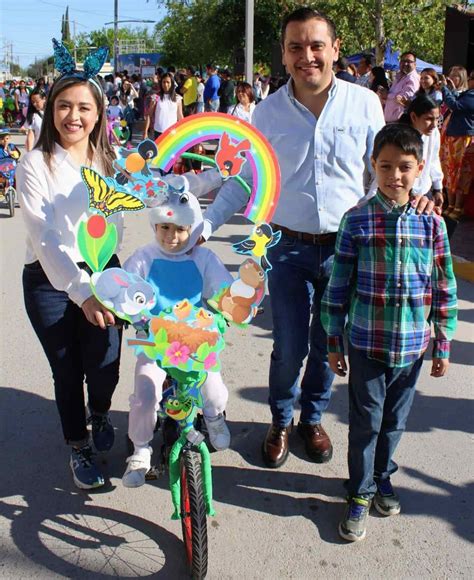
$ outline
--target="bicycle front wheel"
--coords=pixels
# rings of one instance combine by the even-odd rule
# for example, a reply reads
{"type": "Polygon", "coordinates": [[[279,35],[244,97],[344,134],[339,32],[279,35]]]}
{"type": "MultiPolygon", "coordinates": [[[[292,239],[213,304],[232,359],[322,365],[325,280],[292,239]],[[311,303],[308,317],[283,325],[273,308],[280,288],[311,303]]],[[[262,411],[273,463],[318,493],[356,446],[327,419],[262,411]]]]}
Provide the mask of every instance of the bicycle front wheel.
{"type": "Polygon", "coordinates": [[[5,196],[7,203],[10,215],[10,217],[13,217],[15,212],[15,201],[16,193],[14,188],[9,186],[5,192],[5,196]]]}
{"type": "Polygon", "coordinates": [[[193,451],[186,449],[182,451],[180,468],[181,486],[181,517],[183,538],[185,546],[188,565],[193,579],[198,580],[204,579],[207,573],[208,557],[207,518],[203,490],[203,486],[201,470],[200,455],[193,451]]]}

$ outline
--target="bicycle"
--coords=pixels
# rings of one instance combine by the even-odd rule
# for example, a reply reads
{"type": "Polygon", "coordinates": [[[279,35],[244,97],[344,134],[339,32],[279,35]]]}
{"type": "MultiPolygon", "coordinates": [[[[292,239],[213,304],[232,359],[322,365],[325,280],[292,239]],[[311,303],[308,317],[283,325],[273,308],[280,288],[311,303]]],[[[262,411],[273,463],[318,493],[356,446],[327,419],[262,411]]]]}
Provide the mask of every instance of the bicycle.
{"type": "Polygon", "coordinates": [[[205,436],[199,429],[196,419],[198,409],[202,408],[201,386],[205,383],[208,370],[217,371],[220,365],[218,355],[224,347],[223,333],[228,326],[219,314],[208,314],[214,317],[213,323],[203,329],[195,328],[196,314],[203,310],[189,304],[189,312],[185,321],[176,314],[179,304],[167,309],[151,319],[148,331],[152,337],[128,339],[128,345],[136,348],[136,354],[144,353],[149,358],[155,360],[171,377],[168,388],[164,390],[159,418],[163,439],[160,472],[164,472],[168,464],[171,496],[174,510],[172,519],[181,520],[182,533],[189,572],[195,580],[202,580],[207,575],[208,555],[207,516],[215,514],[212,502],[212,483],[210,453],[205,441],[205,436]],[[170,419],[177,423],[178,433],[170,424],[170,419]]]}
{"type": "Polygon", "coordinates": [[[107,122],[107,131],[109,136],[109,140],[112,145],[125,146],[130,138],[130,130],[125,120],[116,118],[109,118],[107,122]]]}
{"type": "Polygon", "coordinates": [[[15,206],[17,194],[14,185],[14,180],[16,168],[16,164],[15,160],[10,159],[6,160],[0,161],[0,176],[4,178],[5,181],[3,195],[10,213],[10,217],[13,217],[15,212],[15,206]]]}

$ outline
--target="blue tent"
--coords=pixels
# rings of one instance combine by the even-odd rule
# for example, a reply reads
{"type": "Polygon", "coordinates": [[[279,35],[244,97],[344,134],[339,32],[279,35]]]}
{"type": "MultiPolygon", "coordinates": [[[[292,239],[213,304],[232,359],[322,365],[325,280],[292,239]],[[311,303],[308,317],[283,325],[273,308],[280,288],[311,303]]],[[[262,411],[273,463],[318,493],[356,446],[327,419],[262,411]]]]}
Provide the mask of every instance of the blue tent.
{"type": "MultiPolygon", "coordinates": [[[[400,51],[393,51],[392,48],[393,44],[392,41],[388,41],[385,51],[384,58],[384,68],[387,70],[399,70],[399,63],[400,51]]],[[[433,68],[438,73],[442,73],[442,66],[428,63],[418,58],[416,60],[416,70],[419,72],[425,68],[433,68]]],[[[375,53],[375,48],[367,51],[355,54],[347,57],[349,63],[357,65],[363,55],[368,53],[373,54],[375,53]]]]}

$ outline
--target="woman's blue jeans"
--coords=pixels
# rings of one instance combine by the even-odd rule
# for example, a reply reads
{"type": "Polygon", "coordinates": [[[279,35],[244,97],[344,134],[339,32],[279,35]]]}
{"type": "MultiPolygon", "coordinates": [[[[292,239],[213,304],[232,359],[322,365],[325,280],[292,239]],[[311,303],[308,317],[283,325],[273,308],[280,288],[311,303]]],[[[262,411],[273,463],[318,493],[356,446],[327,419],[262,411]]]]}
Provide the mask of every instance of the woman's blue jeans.
{"type": "MultiPolygon", "coordinates": [[[[121,331],[113,327],[103,330],[88,322],[82,310],[68,298],[67,293],[56,290],[50,283],[39,262],[24,266],[23,275],[23,286],[26,311],[50,364],[54,381],[55,397],[66,442],[73,444],[82,442],[88,438],[86,420],[84,390],[84,378],[87,384],[88,403],[91,410],[98,413],[105,413],[110,409],[112,396],[119,379],[119,367],[121,343],[121,331]]],[[[107,267],[120,265],[117,258],[113,258],[107,267]]]]}
{"type": "Polygon", "coordinates": [[[271,358],[269,378],[269,399],[274,425],[287,426],[293,418],[294,404],[299,392],[298,381],[305,357],[308,356],[301,383],[301,411],[300,422],[310,424],[320,423],[322,415],[329,403],[334,373],[330,370],[327,360],[326,334],[320,320],[320,304],[331,272],[334,252],[334,244],[322,245],[309,245],[297,239],[283,234],[279,243],[270,249],[267,256],[272,266],[269,276],[269,290],[272,309],[274,343],[271,358]]]}
{"type": "Polygon", "coordinates": [[[392,458],[404,431],[415,393],[415,388],[424,357],[411,364],[400,368],[391,368],[381,362],[369,358],[362,352],[349,345],[349,445],[348,452],[349,480],[347,487],[350,496],[361,496],[372,497],[377,490],[376,482],[387,478],[399,468],[392,458]]]}

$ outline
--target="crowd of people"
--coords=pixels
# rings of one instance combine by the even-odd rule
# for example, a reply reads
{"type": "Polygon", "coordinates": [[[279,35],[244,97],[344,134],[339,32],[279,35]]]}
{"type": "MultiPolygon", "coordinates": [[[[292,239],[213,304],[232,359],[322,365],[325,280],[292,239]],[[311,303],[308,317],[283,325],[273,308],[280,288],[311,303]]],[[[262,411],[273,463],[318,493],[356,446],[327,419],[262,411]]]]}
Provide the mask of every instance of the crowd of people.
{"type": "MultiPolygon", "coordinates": [[[[129,110],[130,123],[144,118],[144,137],[156,138],[178,119],[200,112],[225,112],[250,122],[270,141],[281,167],[281,193],[271,226],[281,234],[281,242],[269,248],[269,291],[272,310],[273,349],[269,373],[270,424],[262,445],[262,458],[266,466],[277,470],[288,458],[297,398],[302,406],[297,427],[310,460],[322,464],[332,460],[333,444],[321,422],[330,402],[333,376],[347,374],[344,334],[349,346],[349,404],[348,506],[338,528],[341,537],[352,542],[365,538],[368,512],[372,504],[385,517],[400,513],[401,501],[390,480],[398,468],[393,457],[405,427],[432,324],[435,332],[431,376],[444,377],[449,365],[450,344],[456,324],[456,292],[445,222],[439,215],[444,204],[448,216],[460,217],[471,180],[474,76],[455,66],[446,79],[430,69],[416,73],[416,55],[409,51],[400,56],[400,69],[392,83],[367,54],[353,71],[339,56],[340,43],[333,21],[315,9],[301,8],[288,15],[282,23],[281,45],[288,79],[273,79],[256,74],[252,84],[233,80],[231,73],[208,64],[205,80],[193,68],[158,70],[149,87],[142,78],[124,73],[99,79],[78,71],[61,74],[48,91],[46,86],[28,98],[35,110],[28,121],[33,149],[23,158],[18,171],[18,188],[27,230],[27,254],[22,277],[26,311],[50,363],[64,438],[71,447],[70,464],[75,484],[86,489],[102,486],[105,479],[94,459],[86,421],[91,423],[94,449],[108,451],[115,441],[109,411],[118,381],[121,334],[114,315],[94,297],[90,287],[91,272],[82,259],[74,232],[83,217],[87,192],[80,173],[81,166],[92,167],[105,176],[113,176],[114,151],[107,137],[105,95],[110,115],[129,110]],[[85,412],[84,378],[87,384],[89,419],[85,412]],[[447,205],[443,197],[443,174],[448,192],[447,205]],[[38,137],[32,127],[39,124],[43,121],[38,137]]],[[[197,203],[190,223],[151,215],[155,240],[132,259],[134,269],[146,278],[152,275],[151,263],[158,256],[178,273],[184,254],[196,261],[191,286],[207,284],[199,260],[221,265],[199,246],[248,201],[246,192],[233,180],[222,181],[216,172],[208,171],[188,177],[195,195],[220,187],[218,195],[202,217],[197,203]]],[[[136,445],[122,480],[129,488],[142,485],[150,465],[152,419],[160,399],[164,373],[140,360],[131,405],[131,437],[136,445]],[[145,382],[148,390],[142,401],[138,394],[145,382]]],[[[223,413],[228,394],[219,374],[208,398],[206,423],[214,432],[216,449],[229,447],[230,437],[223,413]]],[[[120,213],[113,216],[120,239],[124,221],[120,213]]],[[[240,176],[250,183],[252,170],[246,164],[240,176]]],[[[106,268],[119,265],[119,257],[113,256],[106,268]]]]}

